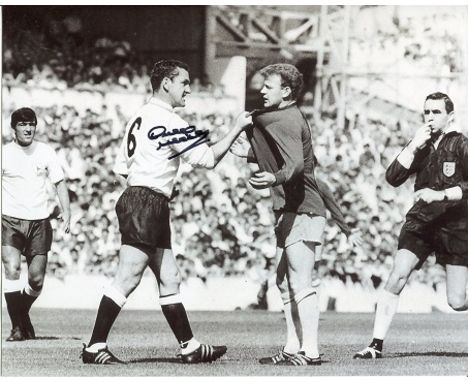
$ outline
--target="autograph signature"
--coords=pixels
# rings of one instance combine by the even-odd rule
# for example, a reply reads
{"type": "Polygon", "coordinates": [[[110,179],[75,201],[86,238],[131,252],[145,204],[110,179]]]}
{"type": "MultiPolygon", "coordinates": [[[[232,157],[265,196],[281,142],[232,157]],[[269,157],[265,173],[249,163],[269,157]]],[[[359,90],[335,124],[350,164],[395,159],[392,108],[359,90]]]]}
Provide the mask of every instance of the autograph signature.
{"type": "Polygon", "coordinates": [[[174,129],[168,132],[165,126],[157,126],[150,129],[148,133],[148,138],[151,140],[156,140],[160,138],[169,138],[166,140],[162,140],[158,142],[157,151],[163,147],[184,142],[191,140],[195,140],[192,144],[188,146],[181,151],[174,154],[168,158],[169,160],[174,158],[204,143],[209,142],[209,137],[208,139],[209,131],[207,130],[197,130],[195,126],[188,126],[184,128],[174,129]]]}

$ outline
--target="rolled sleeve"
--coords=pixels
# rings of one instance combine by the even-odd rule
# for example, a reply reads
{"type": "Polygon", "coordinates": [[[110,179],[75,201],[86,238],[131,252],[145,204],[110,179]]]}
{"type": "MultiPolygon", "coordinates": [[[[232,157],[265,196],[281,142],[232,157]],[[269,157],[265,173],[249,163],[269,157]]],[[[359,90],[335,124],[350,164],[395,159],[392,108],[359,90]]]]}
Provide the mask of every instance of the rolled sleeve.
{"type": "Polygon", "coordinates": [[[464,195],[462,188],[458,186],[457,186],[445,190],[448,200],[453,201],[461,200],[463,197],[463,193],[464,195]]]}
{"type": "Polygon", "coordinates": [[[213,150],[206,144],[202,144],[182,154],[182,158],[191,165],[196,167],[213,168],[215,164],[215,158],[213,150]]]}

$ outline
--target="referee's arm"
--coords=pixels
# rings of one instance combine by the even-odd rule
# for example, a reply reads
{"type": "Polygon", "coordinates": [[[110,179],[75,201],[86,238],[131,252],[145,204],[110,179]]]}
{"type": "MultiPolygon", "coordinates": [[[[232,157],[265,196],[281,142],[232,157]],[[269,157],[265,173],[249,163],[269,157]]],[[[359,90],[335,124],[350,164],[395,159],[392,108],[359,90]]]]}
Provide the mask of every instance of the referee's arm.
{"type": "Polygon", "coordinates": [[[404,183],[412,174],[418,171],[418,164],[422,159],[420,155],[421,151],[414,152],[408,144],[399,154],[390,165],[387,169],[385,174],[387,182],[394,187],[398,187],[404,183]]]}

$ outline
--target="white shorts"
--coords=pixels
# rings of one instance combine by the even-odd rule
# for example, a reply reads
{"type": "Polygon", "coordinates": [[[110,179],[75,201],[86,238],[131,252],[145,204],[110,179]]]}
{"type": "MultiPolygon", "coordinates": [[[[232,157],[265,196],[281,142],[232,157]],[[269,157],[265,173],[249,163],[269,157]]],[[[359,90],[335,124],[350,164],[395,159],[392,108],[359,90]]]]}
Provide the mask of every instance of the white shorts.
{"type": "Polygon", "coordinates": [[[283,212],[277,219],[275,227],[275,232],[277,239],[277,246],[281,248],[285,248],[300,241],[312,242],[319,245],[322,244],[324,228],[325,230],[326,221],[325,217],[305,213],[303,214],[298,214],[290,212],[283,212]]]}

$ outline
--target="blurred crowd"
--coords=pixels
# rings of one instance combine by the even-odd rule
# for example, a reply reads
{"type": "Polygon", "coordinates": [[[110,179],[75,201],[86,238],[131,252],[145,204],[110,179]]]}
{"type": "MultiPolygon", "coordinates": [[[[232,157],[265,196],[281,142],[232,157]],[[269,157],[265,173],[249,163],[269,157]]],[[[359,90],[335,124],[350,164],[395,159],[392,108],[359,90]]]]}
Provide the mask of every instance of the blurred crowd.
{"type": "Polygon", "coordinates": [[[356,33],[356,38],[351,41],[350,48],[351,64],[355,67],[361,67],[369,70],[402,73],[406,75],[447,75],[463,71],[463,51],[461,47],[463,24],[455,10],[439,7],[439,11],[426,14],[422,11],[418,14],[411,15],[409,11],[400,9],[400,13],[392,7],[380,9],[394,15],[385,14],[385,18],[378,15],[372,17],[367,13],[361,14],[361,18],[355,23],[356,33]]]}

